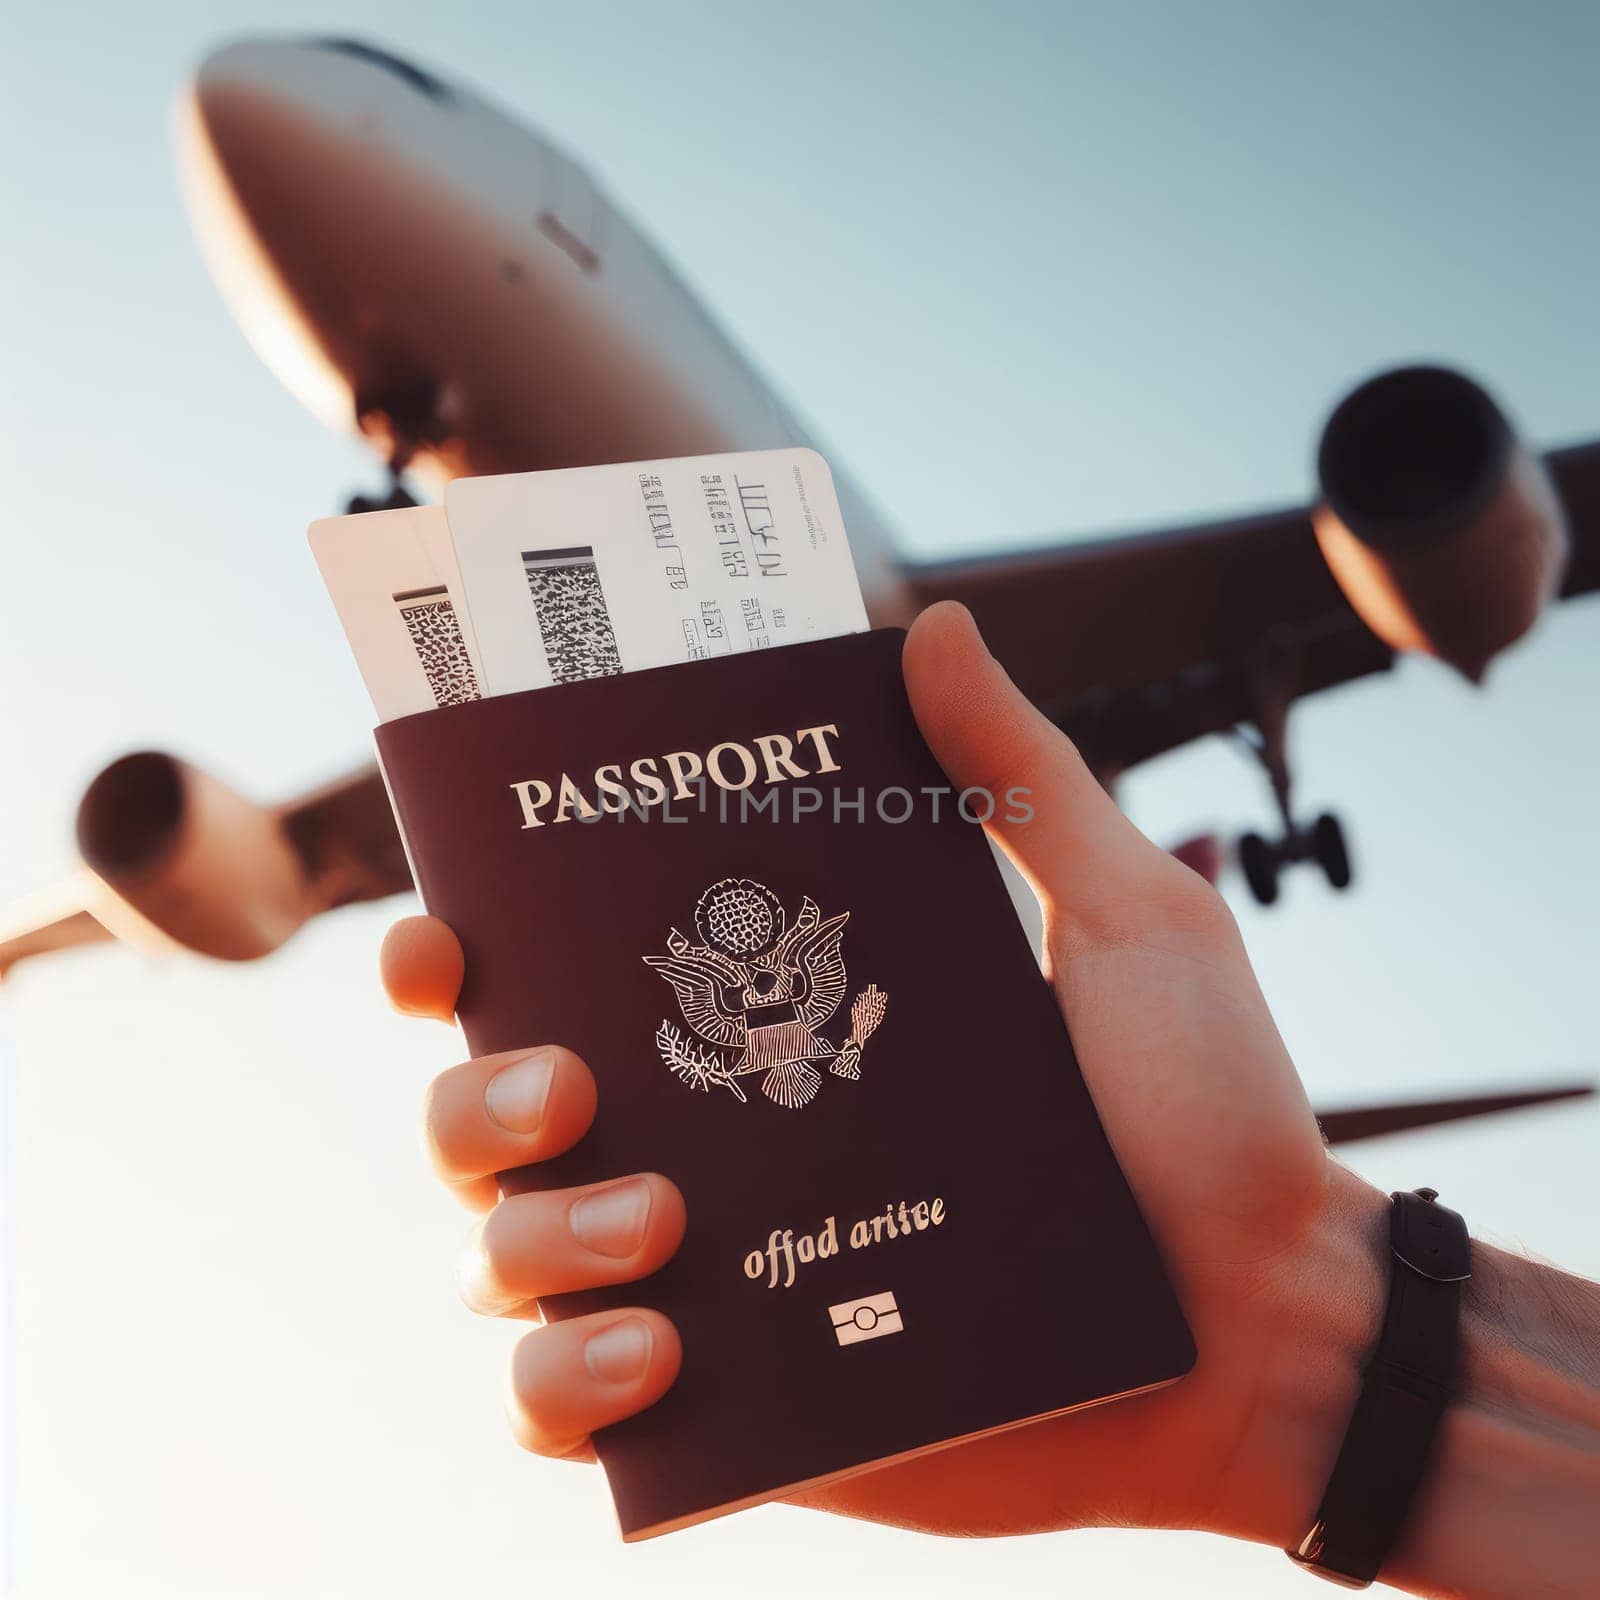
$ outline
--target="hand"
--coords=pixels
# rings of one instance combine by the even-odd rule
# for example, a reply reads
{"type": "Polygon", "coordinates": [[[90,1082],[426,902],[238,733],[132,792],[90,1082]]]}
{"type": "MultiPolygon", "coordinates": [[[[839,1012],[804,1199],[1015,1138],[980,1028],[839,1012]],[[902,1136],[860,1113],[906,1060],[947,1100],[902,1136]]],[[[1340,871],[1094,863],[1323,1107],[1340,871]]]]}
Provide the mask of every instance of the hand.
{"type": "MultiPolygon", "coordinates": [[[[1144,838],[1102,790],[1069,742],[1022,697],[986,650],[966,610],[946,603],[923,614],[909,634],[903,661],[909,695],[922,732],[956,787],[1031,791],[1032,821],[992,823],[993,836],[1034,886],[1046,916],[1046,967],[1103,1122],[1162,1249],[1199,1346],[1196,1370],[1176,1387],[937,1452],[806,1495],[806,1504],[940,1532],[1011,1533],[1107,1521],[1211,1528],[1284,1543],[1303,1533],[1358,1386],[1358,1361],[1381,1309],[1385,1200],[1331,1162],[1223,901],[1201,878],[1144,838]]],[[[686,1225],[681,1195],[665,1177],[646,1173],[590,1189],[498,1198],[493,1172],[554,1156],[583,1136],[595,1109],[595,1080],[572,1052],[549,1046],[472,1061],[443,1073],[428,1096],[427,1138],[442,1177],[485,1216],[468,1253],[467,1302],[487,1314],[524,1316],[537,1295],[643,1278],[672,1254],[686,1225]]],[[[586,1454],[590,1431],[649,1405],[670,1386],[680,1362],[677,1335],[666,1318],[640,1308],[577,1319],[527,1334],[513,1358],[513,1420],[523,1444],[550,1455],[586,1454]]],[[[443,923],[416,917],[394,927],[382,953],[385,984],[400,1009],[449,1020],[462,973],[461,949],[443,923]]]]}

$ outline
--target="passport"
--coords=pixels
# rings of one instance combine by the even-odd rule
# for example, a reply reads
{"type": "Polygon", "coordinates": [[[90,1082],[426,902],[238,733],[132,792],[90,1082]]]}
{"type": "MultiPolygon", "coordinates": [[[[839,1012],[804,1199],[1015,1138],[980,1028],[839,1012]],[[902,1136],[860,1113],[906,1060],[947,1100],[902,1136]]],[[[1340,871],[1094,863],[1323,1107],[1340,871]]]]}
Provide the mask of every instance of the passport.
{"type": "Polygon", "coordinates": [[[921,738],[902,686],[900,630],[877,630],[505,694],[401,717],[377,729],[378,748],[424,905],[456,929],[467,959],[458,1015],[474,1055],[555,1042],[581,1053],[600,1084],[597,1116],[586,1138],[560,1158],[501,1176],[507,1192],[563,1187],[654,1169],[674,1179],[687,1200],[687,1234],[673,1260],[642,1282],[547,1298],[548,1320],[642,1303],[668,1314],[683,1336],[682,1372],[661,1401],[595,1436],[624,1538],[648,1537],[922,1452],[1173,1382],[1193,1365],[1194,1344],[1154,1243],[1098,1119],[1052,991],[1042,976],[979,825],[986,806],[1031,807],[1030,795],[958,796],[921,738]]]}

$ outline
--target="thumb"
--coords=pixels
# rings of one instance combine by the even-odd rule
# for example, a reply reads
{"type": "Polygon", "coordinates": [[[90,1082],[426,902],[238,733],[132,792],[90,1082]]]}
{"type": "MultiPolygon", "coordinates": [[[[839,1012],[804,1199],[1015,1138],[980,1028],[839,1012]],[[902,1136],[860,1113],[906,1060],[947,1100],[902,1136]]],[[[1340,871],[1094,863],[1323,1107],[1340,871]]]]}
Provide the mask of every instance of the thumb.
{"type": "Polygon", "coordinates": [[[970,613],[957,602],[944,601],[921,613],[908,634],[902,666],[912,708],[924,737],[956,789],[983,791],[993,798],[989,831],[1030,883],[1053,919],[1094,925],[1108,918],[1121,923],[1137,912],[1142,887],[1170,865],[1170,858],[1135,829],[1095,778],[1070,740],[1025,698],[986,647],[970,613]]]}

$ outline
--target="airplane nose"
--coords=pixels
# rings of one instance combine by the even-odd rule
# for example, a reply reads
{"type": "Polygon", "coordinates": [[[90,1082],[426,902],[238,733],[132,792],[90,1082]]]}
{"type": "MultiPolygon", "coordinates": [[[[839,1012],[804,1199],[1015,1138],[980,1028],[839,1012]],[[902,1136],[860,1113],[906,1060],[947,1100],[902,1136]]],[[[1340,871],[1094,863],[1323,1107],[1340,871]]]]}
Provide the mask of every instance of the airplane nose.
{"type": "Polygon", "coordinates": [[[293,131],[316,121],[316,110],[304,70],[310,53],[302,47],[263,41],[246,41],[228,45],[207,57],[193,76],[181,110],[179,138],[187,170],[202,172],[209,181],[200,192],[201,205],[219,205],[226,196],[255,222],[267,194],[292,181],[297,152],[293,131]]]}
{"type": "Polygon", "coordinates": [[[259,197],[280,198],[284,184],[301,184],[318,171],[315,146],[319,141],[344,150],[383,142],[383,130],[392,120],[424,105],[447,106],[453,102],[452,92],[442,81],[390,52],[357,40],[333,39],[250,39],[233,42],[213,52],[199,66],[189,87],[181,137],[235,190],[235,200],[249,212],[259,197]]]}
{"type": "Polygon", "coordinates": [[[419,110],[431,123],[437,100],[414,69],[368,47],[300,41],[249,39],[226,45],[201,62],[179,104],[177,135],[187,205],[212,275],[258,353],[299,398],[330,426],[347,426],[351,419],[351,352],[333,347],[329,330],[360,328],[385,256],[378,217],[419,183],[417,165],[397,161],[393,130],[398,124],[414,130],[419,110]]]}

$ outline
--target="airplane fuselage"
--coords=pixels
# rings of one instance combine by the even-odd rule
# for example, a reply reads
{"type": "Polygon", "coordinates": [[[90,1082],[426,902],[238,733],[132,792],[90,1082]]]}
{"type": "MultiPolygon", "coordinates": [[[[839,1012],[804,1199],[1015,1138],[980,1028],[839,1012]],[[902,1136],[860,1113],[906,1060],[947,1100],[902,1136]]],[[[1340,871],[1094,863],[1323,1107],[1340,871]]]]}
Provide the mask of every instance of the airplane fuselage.
{"type": "MultiPolygon", "coordinates": [[[[335,428],[359,427],[384,455],[429,479],[814,443],[774,391],[647,241],[567,156],[475,96],[361,44],[253,41],[227,46],[204,62],[180,108],[180,149],[190,210],[212,273],[261,358],[322,421],[335,428]]],[[[837,466],[833,474],[874,620],[898,620],[903,612],[887,527],[837,466]]]]}

